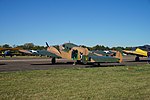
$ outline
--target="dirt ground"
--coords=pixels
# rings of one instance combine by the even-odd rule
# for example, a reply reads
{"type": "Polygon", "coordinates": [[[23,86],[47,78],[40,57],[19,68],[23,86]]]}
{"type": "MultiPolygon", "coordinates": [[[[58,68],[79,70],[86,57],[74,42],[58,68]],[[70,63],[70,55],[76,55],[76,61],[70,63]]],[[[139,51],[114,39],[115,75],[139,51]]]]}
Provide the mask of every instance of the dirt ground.
{"type": "Polygon", "coordinates": [[[98,67],[104,67],[121,66],[131,66],[135,65],[134,66],[138,65],[147,64],[147,58],[140,58],[141,61],[139,62],[135,62],[134,60],[135,56],[127,56],[123,57],[123,62],[121,63],[104,63],[100,65],[102,66],[90,65],[92,64],[86,65],[79,64],[73,65],[73,61],[64,59],[57,59],[57,63],[54,65],[51,64],[51,59],[49,58],[12,58],[14,57],[10,58],[0,58],[0,72],[18,71],[35,70],[46,70],[52,68],[70,68],[74,67],[81,68],[98,67]]]}

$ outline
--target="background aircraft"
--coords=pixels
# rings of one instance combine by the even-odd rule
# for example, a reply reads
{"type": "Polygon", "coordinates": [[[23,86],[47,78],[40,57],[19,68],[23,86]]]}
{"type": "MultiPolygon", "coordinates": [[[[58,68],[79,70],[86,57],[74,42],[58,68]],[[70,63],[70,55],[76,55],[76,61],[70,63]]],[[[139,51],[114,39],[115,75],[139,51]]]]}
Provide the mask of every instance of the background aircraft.
{"type": "Polygon", "coordinates": [[[46,55],[52,57],[52,64],[55,64],[56,62],[56,58],[65,58],[71,60],[78,61],[76,62],[81,62],[85,64],[90,63],[96,63],[100,64],[101,63],[107,63],[122,62],[122,55],[121,53],[117,51],[118,52],[114,52],[113,56],[105,56],[101,54],[96,52],[90,51],[86,48],[84,48],[80,46],[76,45],[72,43],[64,43],[64,44],[59,46],[59,49],[54,48],[56,47],[51,46],[50,47],[46,41],[47,48],[47,52],[46,50],[41,50],[34,54],[42,55],[46,55]]]}
{"type": "Polygon", "coordinates": [[[4,57],[6,56],[10,56],[11,57],[15,55],[18,56],[16,55],[20,55],[21,52],[22,55],[27,54],[31,55],[32,53],[27,50],[25,50],[18,48],[0,48],[1,55],[4,57]]]}
{"type": "Polygon", "coordinates": [[[150,46],[146,45],[143,46],[135,47],[131,50],[123,50],[123,53],[132,55],[136,55],[135,60],[136,61],[140,61],[140,58],[138,57],[147,57],[148,55],[147,56],[149,49],[150,51],[150,46]],[[143,49],[144,49],[144,50],[143,51],[143,49]]]}

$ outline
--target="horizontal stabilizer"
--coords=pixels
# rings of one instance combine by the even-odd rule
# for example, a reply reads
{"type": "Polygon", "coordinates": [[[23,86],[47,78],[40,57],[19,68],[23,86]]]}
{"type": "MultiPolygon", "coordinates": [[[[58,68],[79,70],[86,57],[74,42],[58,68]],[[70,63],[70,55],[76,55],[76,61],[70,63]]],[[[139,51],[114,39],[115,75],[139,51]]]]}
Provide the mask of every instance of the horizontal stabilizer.
{"type": "Polygon", "coordinates": [[[106,56],[98,56],[94,54],[90,53],[89,56],[93,61],[94,59],[94,62],[103,63],[110,63],[119,62],[119,60],[121,59],[112,57],[106,56]]]}

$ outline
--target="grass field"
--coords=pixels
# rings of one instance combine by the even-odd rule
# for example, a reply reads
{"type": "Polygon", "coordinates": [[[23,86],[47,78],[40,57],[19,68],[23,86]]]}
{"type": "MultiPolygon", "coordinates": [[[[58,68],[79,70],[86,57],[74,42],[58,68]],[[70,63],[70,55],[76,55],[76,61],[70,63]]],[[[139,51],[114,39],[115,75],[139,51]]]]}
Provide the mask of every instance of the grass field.
{"type": "Polygon", "coordinates": [[[56,69],[52,68],[49,70],[24,71],[23,72],[17,71],[19,72],[1,72],[0,75],[0,100],[10,100],[20,99],[41,100],[45,99],[52,100],[58,99],[56,100],[64,100],[68,99],[79,100],[106,100],[110,99],[119,100],[125,99],[132,100],[150,100],[150,65],[145,65],[141,66],[132,66],[128,67],[128,66],[111,67],[89,68],[71,68],[65,69],[59,68],[56,69]]]}

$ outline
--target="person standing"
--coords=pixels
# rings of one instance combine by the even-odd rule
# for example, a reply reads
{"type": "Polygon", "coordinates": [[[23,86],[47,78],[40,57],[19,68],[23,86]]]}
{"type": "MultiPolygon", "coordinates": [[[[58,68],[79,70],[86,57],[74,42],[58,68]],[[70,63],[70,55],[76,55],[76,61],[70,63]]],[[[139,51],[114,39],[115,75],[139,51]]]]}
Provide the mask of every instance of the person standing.
{"type": "Polygon", "coordinates": [[[2,50],[2,57],[4,57],[4,52],[2,50]]]}
{"type": "Polygon", "coordinates": [[[80,60],[82,63],[83,54],[84,53],[80,52],[80,60]]]}

